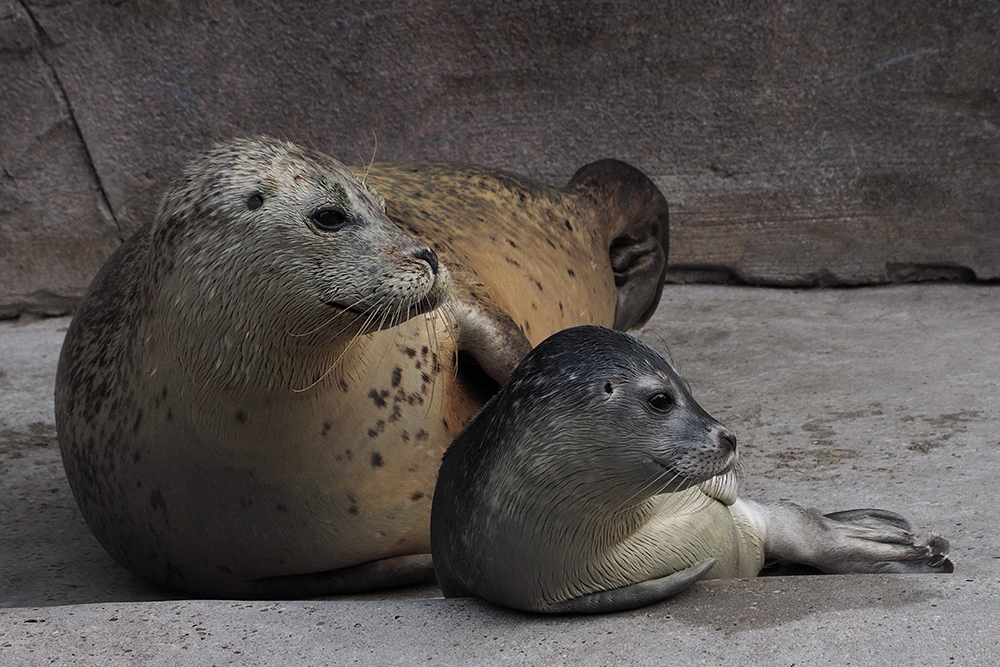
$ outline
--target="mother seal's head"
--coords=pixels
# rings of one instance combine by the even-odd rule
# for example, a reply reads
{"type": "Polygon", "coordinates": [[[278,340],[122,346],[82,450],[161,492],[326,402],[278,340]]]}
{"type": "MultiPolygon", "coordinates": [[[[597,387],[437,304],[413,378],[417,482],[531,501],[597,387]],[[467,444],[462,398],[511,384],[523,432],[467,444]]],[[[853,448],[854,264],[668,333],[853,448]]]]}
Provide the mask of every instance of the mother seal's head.
{"type": "MultiPolygon", "coordinates": [[[[329,349],[331,337],[348,339],[360,333],[389,328],[438,306],[447,294],[450,276],[431,248],[402,233],[386,216],[384,199],[346,167],[328,156],[281,141],[260,137],[222,143],[190,162],[162,199],[150,236],[149,300],[164,309],[158,322],[176,325],[178,332],[212,331],[220,335],[216,346],[199,339],[191,349],[195,369],[214,369],[220,380],[245,381],[247,368],[260,365],[259,378],[273,380],[273,371],[290,367],[283,355],[306,336],[322,329],[322,346],[329,349]]],[[[294,381],[312,383],[317,377],[300,377],[294,381]]]]}

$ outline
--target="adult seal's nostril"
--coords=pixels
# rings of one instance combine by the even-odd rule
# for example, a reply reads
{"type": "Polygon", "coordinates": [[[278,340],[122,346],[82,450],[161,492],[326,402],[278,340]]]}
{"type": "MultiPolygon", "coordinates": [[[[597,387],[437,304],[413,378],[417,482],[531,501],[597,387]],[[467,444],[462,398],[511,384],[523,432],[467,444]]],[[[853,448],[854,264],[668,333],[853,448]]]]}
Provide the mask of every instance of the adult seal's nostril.
{"type": "Polygon", "coordinates": [[[416,257],[425,261],[429,264],[432,271],[435,275],[438,273],[439,267],[439,263],[437,255],[433,250],[426,248],[416,253],[416,257]]]}

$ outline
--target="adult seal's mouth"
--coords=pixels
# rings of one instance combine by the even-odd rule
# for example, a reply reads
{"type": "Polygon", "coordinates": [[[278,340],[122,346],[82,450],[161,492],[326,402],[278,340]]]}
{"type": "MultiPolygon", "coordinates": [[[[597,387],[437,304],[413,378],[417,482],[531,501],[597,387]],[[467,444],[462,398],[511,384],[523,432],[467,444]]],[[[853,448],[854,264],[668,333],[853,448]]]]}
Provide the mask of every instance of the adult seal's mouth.
{"type": "Polygon", "coordinates": [[[349,312],[361,317],[365,317],[377,314],[381,310],[388,314],[393,312],[393,316],[388,319],[393,323],[392,327],[413,317],[433,311],[441,305],[442,299],[431,296],[427,296],[406,305],[397,304],[393,306],[374,306],[361,303],[349,306],[332,300],[320,300],[325,306],[344,312],[349,312]]]}
{"type": "Polygon", "coordinates": [[[369,309],[362,311],[353,306],[349,306],[333,301],[320,301],[327,306],[337,310],[351,312],[359,316],[363,316],[371,310],[369,309]]]}

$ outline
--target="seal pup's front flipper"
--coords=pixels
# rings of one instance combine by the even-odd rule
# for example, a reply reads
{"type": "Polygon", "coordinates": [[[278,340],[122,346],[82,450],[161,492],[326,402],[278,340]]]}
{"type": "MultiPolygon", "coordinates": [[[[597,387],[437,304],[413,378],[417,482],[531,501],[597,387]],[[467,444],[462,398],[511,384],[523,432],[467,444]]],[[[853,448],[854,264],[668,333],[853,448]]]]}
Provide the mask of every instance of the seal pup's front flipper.
{"type": "Polygon", "coordinates": [[[667,576],[640,582],[621,588],[596,592],[553,605],[544,611],[552,613],[606,613],[630,610],[673,597],[706,575],[716,563],[716,559],[708,559],[667,576]]]}
{"type": "Polygon", "coordinates": [[[861,573],[949,573],[954,571],[954,565],[948,557],[950,545],[947,539],[931,534],[921,541],[910,522],[898,514],[886,510],[863,509],[823,514],[819,510],[805,508],[788,502],[757,503],[744,501],[763,522],[765,555],[768,560],[807,565],[832,574],[861,573]]]}

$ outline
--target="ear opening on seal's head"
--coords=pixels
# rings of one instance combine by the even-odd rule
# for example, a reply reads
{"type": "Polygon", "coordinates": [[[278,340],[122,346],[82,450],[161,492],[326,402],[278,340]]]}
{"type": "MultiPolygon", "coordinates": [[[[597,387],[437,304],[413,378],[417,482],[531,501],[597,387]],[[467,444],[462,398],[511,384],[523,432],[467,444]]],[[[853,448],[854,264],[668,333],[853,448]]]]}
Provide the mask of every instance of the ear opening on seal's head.
{"type": "Polygon", "coordinates": [[[668,205],[663,195],[652,181],[638,169],[618,160],[605,159],[587,165],[578,170],[568,184],[567,188],[586,194],[594,199],[604,217],[607,247],[618,293],[614,328],[624,330],[640,327],[648,321],[655,311],[661,297],[666,270],[669,244],[668,205]]]}

